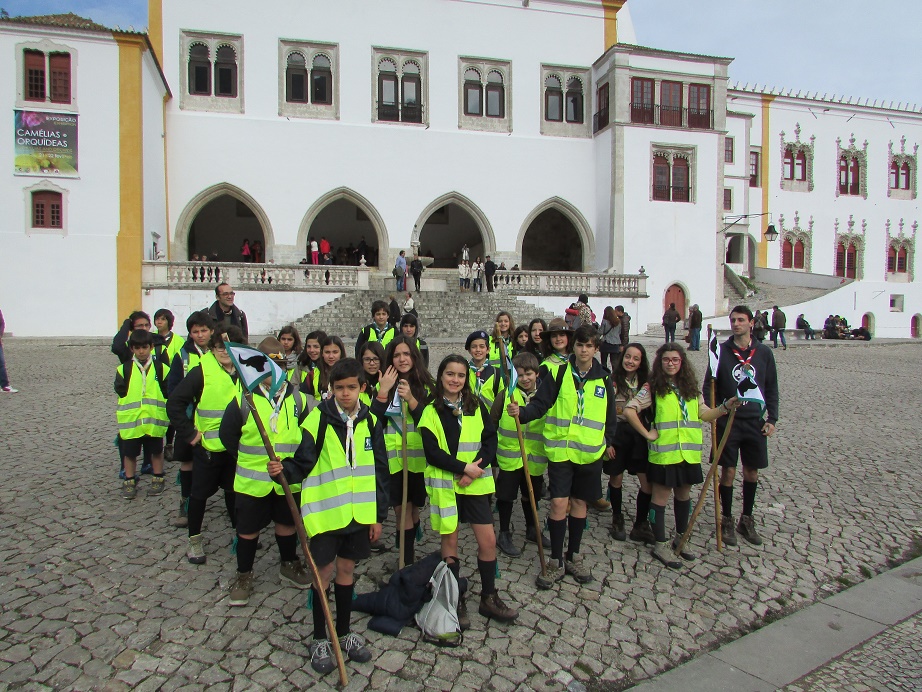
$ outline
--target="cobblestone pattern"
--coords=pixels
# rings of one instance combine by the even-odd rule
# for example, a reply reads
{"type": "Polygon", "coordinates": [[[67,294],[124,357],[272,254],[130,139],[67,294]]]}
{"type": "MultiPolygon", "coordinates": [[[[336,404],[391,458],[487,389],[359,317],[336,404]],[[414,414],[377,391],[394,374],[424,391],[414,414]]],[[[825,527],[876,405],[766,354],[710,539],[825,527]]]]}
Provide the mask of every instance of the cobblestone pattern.
{"type": "MultiPolygon", "coordinates": [[[[801,607],[882,570],[917,538],[921,468],[917,463],[917,431],[922,425],[922,391],[916,385],[922,350],[914,344],[872,345],[860,348],[796,348],[776,352],[782,386],[782,425],[770,442],[771,466],[761,482],[756,510],[765,545],[714,550],[712,511],[703,514],[691,543],[703,556],[682,572],[666,571],[635,543],[613,543],[608,534],[609,515],[592,514],[582,549],[596,581],[581,587],[568,577],[552,591],[535,591],[536,552],[530,544],[519,559],[501,557],[499,586],[505,602],[521,610],[516,625],[488,623],[471,608],[473,625],[460,649],[441,649],[419,642],[418,631],[407,627],[397,639],[368,632],[374,662],[349,666],[351,689],[561,690],[579,681],[591,689],[616,689],[669,668],[785,609],[801,607]]],[[[180,496],[174,485],[160,498],[149,497],[146,477],[134,502],[119,499],[114,434],[113,357],[101,343],[8,339],[4,347],[17,395],[0,395],[0,514],[0,688],[186,690],[330,689],[336,677],[318,680],[305,657],[311,617],[305,607],[305,593],[279,583],[277,550],[267,534],[256,560],[256,590],[248,608],[228,608],[225,595],[236,564],[228,551],[232,535],[219,495],[210,502],[205,525],[207,565],[193,566],[185,560],[186,534],[168,524],[180,496]]],[[[397,564],[394,551],[361,564],[357,590],[367,591],[397,564]]],[[[460,539],[464,574],[477,574],[473,535],[465,528],[460,539]]],[[[636,483],[625,481],[625,512],[633,512],[636,483]]],[[[438,549],[437,536],[428,529],[418,555],[438,549]]],[[[443,353],[461,349],[438,343],[433,349],[433,371],[443,353]]],[[[355,631],[365,633],[367,619],[354,615],[355,631]]],[[[521,544],[524,525],[517,507],[516,536],[521,544]]],[[[700,373],[706,353],[693,354],[700,373]]],[[[475,606],[480,580],[474,577],[472,599],[475,606]]],[[[394,537],[391,519],[384,535],[394,537]]]]}
{"type": "Polygon", "coordinates": [[[914,692],[922,689],[922,615],[917,615],[904,621],[810,674],[783,688],[784,692],[824,692],[835,689],[844,692],[876,692],[882,690],[914,692]]]}

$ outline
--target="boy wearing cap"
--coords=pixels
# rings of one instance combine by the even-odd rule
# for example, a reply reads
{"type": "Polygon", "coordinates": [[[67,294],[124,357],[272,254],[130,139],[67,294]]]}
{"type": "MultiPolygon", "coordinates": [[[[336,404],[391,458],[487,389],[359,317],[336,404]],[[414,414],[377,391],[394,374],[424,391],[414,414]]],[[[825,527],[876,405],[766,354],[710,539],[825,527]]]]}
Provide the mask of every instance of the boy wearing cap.
{"type": "Polygon", "coordinates": [[[489,337],[485,331],[477,330],[468,336],[465,343],[465,348],[471,356],[469,363],[469,379],[472,391],[480,398],[489,409],[492,405],[498,394],[505,386],[498,369],[488,364],[489,346],[489,337]]]}

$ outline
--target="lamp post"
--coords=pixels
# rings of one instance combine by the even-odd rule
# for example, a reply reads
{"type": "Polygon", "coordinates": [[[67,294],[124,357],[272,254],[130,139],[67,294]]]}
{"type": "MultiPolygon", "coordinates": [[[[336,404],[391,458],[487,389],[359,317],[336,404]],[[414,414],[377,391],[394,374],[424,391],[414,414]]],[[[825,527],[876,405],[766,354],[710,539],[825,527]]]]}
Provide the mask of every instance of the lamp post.
{"type": "Polygon", "coordinates": [[[722,233],[743,220],[750,218],[768,216],[770,221],[764,233],[764,237],[769,243],[777,240],[779,234],[771,220],[771,212],[759,213],[740,215],[725,216],[723,220],[726,225],[718,233],[722,233]]]}

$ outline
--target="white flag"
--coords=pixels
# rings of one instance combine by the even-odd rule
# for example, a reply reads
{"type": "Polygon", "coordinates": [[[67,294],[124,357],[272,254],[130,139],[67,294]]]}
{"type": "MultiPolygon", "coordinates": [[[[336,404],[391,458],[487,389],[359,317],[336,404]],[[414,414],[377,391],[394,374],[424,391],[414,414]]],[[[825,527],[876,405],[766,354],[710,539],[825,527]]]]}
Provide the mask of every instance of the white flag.
{"type": "Polygon", "coordinates": [[[396,389],[395,390],[394,396],[385,413],[385,415],[392,417],[402,417],[402,402],[396,389]]]}
{"type": "Polygon", "coordinates": [[[716,379],[719,365],[719,347],[716,332],[709,327],[709,341],[708,346],[709,362],[712,378],[716,379]]]}
{"type": "Polygon", "coordinates": [[[239,375],[242,385],[248,392],[252,392],[263,380],[270,378],[271,385],[269,395],[272,399],[286,382],[285,373],[281,368],[266,355],[254,348],[235,343],[225,342],[225,346],[239,375]]]}
{"type": "Polygon", "coordinates": [[[737,392],[738,399],[743,403],[754,403],[758,405],[760,409],[760,413],[764,412],[766,407],[764,397],[758,385],[755,381],[754,374],[747,368],[743,368],[743,371],[746,376],[738,383],[737,392]]]}

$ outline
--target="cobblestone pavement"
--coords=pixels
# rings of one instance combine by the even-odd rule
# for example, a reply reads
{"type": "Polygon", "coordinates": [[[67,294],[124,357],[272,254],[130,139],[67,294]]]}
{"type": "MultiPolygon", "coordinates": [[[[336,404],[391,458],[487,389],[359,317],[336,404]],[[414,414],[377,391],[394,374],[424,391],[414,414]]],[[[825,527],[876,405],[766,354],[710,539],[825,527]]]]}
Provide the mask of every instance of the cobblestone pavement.
{"type": "Polygon", "coordinates": [[[784,692],[823,692],[834,689],[843,692],[874,692],[882,690],[917,691],[922,689],[922,615],[916,615],[891,628],[837,659],[795,682],[783,688],[784,692]]]}
{"type": "MultiPolygon", "coordinates": [[[[368,632],[374,662],[349,665],[350,689],[562,689],[577,681],[592,689],[617,689],[671,667],[788,610],[802,607],[887,568],[918,540],[922,467],[918,466],[917,431],[922,425],[922,389],[917,387],[922,351],[916,344],[873,344],[854,347],[802,347],[776,352],[781,380],[782,423],[770,443],[771,465],[760,486],[756,510],[764,545],[714,550],[712,511],[703,515],[691,543],[702,556],[680,574],[663,568],[635,543],[614,543],[608,536],[609,515],[592,514],[582,550],[596,581],[581,587],[568,577],[552,591],[535,591],[536,553],[530,544],[519,559],[500,558],[499,587],[505,601],[521,610],[514,626],[487,622],[472,609],[473,626],[460,649],[441,649],[419,642],[419,631],[408,627],[395,639],[368,632]]],[[[335,676],[319,681],[305,657],[309,621],[305,593],[279,583],[277,551],[270,536],[256,558],[256,591],[248,608],[228,608],[225,595],[236,564],[228,549],[233,536],[218,496],[210,503],[205,526],[207,565],[187,564],[185,532],[168,526],[180,494],[172,485],[161,498],[148,497],[146,477],[134,502],[118,497],[112,386],[115,359],[100,342],[8,339],[4,346],[13,383],[22,393],[0,396],[0,472],[0,689],[260,689],[329,688],[335,676]]],[[[395,551],[360,564],[357,591],[367,591],[396,565],[395,551]]],[[[463,573],[477,574],[472,533],[462,529],[463,573]]],[[[625,511],[633,513],[636,483],[626,480],[625,511]]],[[[438,548],[437,536],[429,529],[418,555],[438,548]]],[[[435,343],[432,369],[444,353],[457,348],[435,343]]],[[[365,633],[367,619],[354,615],[355,631],[365,633]]],[[[514,518],[520,542],[524,526],[519,513],[514,518]]],[[[703,352],[693,354],[698,367],[706,361],[703,352]]],[[[912,623],[918,647],[918,619],[912,623]]],[[[473,600],[480,586],[474,576],[473,600]]],[[[393,536],[392,519],[384,535],[393,536]]]]}

